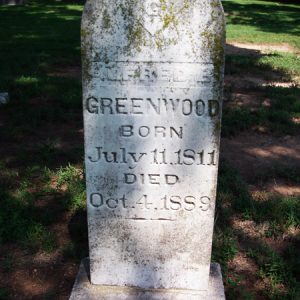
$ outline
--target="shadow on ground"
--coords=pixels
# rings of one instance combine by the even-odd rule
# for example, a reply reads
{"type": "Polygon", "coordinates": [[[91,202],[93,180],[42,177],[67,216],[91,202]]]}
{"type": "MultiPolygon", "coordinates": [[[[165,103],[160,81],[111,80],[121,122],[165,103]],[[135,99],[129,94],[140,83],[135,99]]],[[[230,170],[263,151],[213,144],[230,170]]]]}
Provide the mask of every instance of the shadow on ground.
{"type": "Polygon", "coordinates": [[[300,28],[294,24],[299,24],[300,20],[300,6],[290,5],[281,5],[280,8],[272,1],[272,5],[260,3],[253,3],[245,1],[243,3],[234,1],[223,1],[222,3],[226,12],[229,12],[228,20],[230,24],[241,25],[248,25],[259,29],[260,31],[274,33],[287,33],[298,37],[300,33],[300,28]]]}

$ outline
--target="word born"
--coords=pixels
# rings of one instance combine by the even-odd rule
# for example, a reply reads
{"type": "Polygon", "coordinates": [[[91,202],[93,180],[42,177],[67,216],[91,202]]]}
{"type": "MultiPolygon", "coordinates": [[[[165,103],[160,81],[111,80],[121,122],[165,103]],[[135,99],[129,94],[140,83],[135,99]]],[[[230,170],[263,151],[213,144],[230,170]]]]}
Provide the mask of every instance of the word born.
{"type": "Polygon", "coordinates": [[[127,137],[138,136],[142,138],[146,138],[150,136],[155,137],[160,137],[164,138],[168,136],[168,137],[172,138],[176,136],[181,139],[183,138],[183,127],[175,128],[171,126],[171,127],[167,128],[163,126],[156,126],[152,127],[146,126],[135,127],[131,125],[124,125],[119,127],[119,133],[121,137],[127,137]]]}
{"type": "Polygon", "coordinates": [[[135,115],[154,114],[158,115],[179,113],[185,116],[189,116],[194,115],[199,117],[207,115],[211,117],[219,116],[220,112],[220,103],[216,100],[211,100],[205,101],[201,99],[190,99],[154,98],[143,98],[135,97],[131,98],[121,97],[112,98],[106,97],[101,97],[97,98],[93,96],[86,99],[85,104],[87,111],[91,114],[96,114],[101,115],[105,114],[112,115],[135,115]]]}
{"type": "Polygon", "coordinates": [[[198,197],[190,195],[184,196],[175,195],[169,196],[165,195],[153,203],[148,195],[143,195],[136,200],[129,200],[127,196],[124,194],[120,197],[108,198],[110,197],[105,197],[100,193],[92,193],[89,198],[89,202],[91,206],[97,209],[106,208],[111,210],[120,209],[129,209],[151,210],[156,211],[160,210],[171,211],[179,211],[181,210],[189,212],[193,211],[198,209],[205,212],[209,210],[211,206],[211,199],[207,196],[198,197]]]}

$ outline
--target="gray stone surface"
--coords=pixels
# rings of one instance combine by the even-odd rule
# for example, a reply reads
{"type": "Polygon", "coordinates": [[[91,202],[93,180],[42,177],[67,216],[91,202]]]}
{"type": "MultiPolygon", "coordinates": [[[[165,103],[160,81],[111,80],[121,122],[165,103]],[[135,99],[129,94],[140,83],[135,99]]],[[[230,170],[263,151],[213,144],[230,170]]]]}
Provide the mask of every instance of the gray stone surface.
{"type": "Polygon", "coordinates": [[[186,289],[198,291],[207,290],[208,286],[214,218],[218,165],[224,58],[224,14],[219,0],[102,0],[89,0],[84,8],[82,24],[83,93],[88,222],[91,272],[92,284],[162,289],[186,289]]]}
{"type": "Polygon", "coordinates": [[[9,95],[6,91],[5,93],[0,93],[0,105],[3,104],[7,104],[9,100],[9,95]]]}
{"type": "Polygon", "coordinates": [[[81,263],[77,278],[71,295],[70,300],[137,300],[213,300],[225,300],[224,290],[220,266],[217,264],[211,264],[208,291],[199,292],[183,290],[147,290],[124,287],[108,286],[92,285],[89,280],[89,262],[87,258],[81,263]]]}

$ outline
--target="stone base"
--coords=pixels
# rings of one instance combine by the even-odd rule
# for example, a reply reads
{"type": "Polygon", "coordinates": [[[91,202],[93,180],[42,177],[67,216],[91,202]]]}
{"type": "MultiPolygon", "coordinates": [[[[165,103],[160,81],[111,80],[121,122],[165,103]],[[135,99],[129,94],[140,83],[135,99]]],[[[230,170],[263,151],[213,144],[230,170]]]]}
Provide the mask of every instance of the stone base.
{"type": "Polygon", "coordinates": [[[209,287],[209,291],[176,290],[178,289],[169,290],[147,289],[142,289],[127,287],[92,285],[89,279],[89,259],[85,258],[81,263],[79,271],[71,295],[70,300],[225,300],[224,288],[222,278],[221,270],[219,264],[213,263],[211,265],[209,287]]]}

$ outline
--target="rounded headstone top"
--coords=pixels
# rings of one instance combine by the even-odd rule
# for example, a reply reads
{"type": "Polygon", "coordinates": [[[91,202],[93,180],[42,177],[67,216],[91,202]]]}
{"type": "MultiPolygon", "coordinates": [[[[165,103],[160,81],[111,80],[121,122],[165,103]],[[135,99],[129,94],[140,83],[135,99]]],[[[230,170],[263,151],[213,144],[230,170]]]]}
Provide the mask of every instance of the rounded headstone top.
{"type": "Polygon", "coordinates": [[[82,21],[82,45],[83,57],[89,61],[101,61],[105,62],[116,61],[179,62],[213,62],[216,67],[221,66],[223,61],[225,33],[225,20],[222,6],[220,0],[118,0],[114,1],[104,0],[88,0],[85,6],[82,21]]]}

